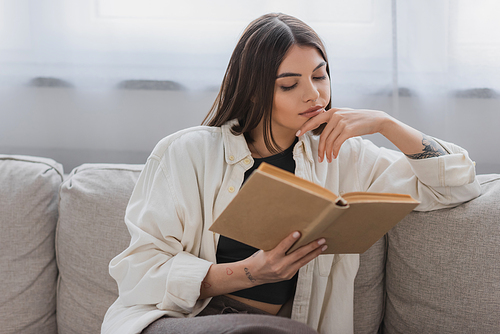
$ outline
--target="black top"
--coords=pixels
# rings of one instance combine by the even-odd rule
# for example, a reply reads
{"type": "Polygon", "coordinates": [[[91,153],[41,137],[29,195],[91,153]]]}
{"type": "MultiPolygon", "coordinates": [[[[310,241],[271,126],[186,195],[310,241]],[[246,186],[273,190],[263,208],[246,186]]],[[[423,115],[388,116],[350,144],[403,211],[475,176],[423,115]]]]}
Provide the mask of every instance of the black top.
{"type": "MultiPolygon", "coordinates": [[[[283,304],[290,299],[294,292],[298,274],[296,274],[292,279],[275,283],[270,283],[257,286],[247,289],[241,290],[231,293],[233,295],[272,304],[283,304]]],[[[226,237],[220,236],[216,255],[217,263],[227,263],[239,261],[247,258],[254,254],[258,249],[226,237]]],[[[297,142],[297,138],[294,143],[289,148],[282,152],[272,156],[264,158],[254,158],[254,164],[249,170],[245,172],[244,183],[253,171],[258,168],[261,163],[265,162],[293,173],[295,172],[295,162],[293,158],[293,148],[297,142]]]]}

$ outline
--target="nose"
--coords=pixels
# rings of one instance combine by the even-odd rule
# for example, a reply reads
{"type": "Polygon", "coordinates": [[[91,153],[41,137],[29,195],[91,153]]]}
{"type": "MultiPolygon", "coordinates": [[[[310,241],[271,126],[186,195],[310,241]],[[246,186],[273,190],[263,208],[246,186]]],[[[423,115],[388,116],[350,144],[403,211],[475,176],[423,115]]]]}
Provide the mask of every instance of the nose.
{"type": "Polygon", "coordinates": [[[305,87],[304,95],[303,100],[304,98],[304,102],[316,101],[320,96],[320,93],[314,82],[310,81],[309,81],[306,88],[305,87]]]}

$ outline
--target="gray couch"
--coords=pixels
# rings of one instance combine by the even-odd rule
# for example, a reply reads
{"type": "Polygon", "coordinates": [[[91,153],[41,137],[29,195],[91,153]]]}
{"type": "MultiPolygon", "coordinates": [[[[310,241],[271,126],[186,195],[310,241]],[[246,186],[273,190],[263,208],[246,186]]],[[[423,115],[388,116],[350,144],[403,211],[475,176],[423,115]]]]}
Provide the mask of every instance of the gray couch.
{"type": "MultiPolygon", "coordinates": [[[[0,269],[0,333],[99,333],[102,319],[108,307],[117,297],[116,284],[108,274],[108,262],[129,244],[129,236],[123,221],[124,209],[143,165],[85,164],[76,168],[65,178],[62,166],[53,160],[35,157],[0,155],[0,269]]],[[[355,330],[359,333],[500,333],[500,175],[480,175],[483,193],[479,198],[454,208],[424,213],[412,213],[365,253],[361,255],[361,265],[355,284],[355,330]]]]}

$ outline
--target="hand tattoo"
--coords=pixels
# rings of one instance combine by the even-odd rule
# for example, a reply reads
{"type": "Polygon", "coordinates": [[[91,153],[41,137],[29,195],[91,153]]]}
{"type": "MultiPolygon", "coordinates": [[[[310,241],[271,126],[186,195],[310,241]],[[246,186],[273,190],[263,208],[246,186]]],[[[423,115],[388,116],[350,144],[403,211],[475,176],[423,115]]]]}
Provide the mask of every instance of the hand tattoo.
{"type": "Polygon", "coordinates": [[[247,277],[251,282],[256,282],[256,279],[254,278],[253,277],[249,271],[248,268],[245,267],[244,270],[247,277]]]}
{"type": "Polygon", "coordinates": [[[429,136],[423,135],[422,144],[424,147],[422,152],[421,153],[413,154],[407,154],[405,155],[411,159],[423,159],[427,158],[436,157],[447,154],[441,146],[440,144],[439,144],[429,136]]]}

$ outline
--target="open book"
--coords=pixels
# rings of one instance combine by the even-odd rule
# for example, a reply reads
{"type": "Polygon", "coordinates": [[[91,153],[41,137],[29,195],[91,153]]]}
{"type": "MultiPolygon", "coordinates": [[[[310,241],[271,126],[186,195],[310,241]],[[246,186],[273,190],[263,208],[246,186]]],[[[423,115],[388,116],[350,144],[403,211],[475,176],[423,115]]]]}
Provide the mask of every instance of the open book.
{"type": "Polygon", "coordinates": [[[383,193],[354,192],[345,194],[341,197],[322,187],[269,164],[263,163],[251,175],[235,197],[211,226],[209,230],[262,250],[271,250],[288,235],[294,231],[301,231],[301,238],[289,249],[288,253],[316,239],[324,237],[328,246],[325,254],[363,253],[417,206],[420,203],[408,195],[383,193]]]}

